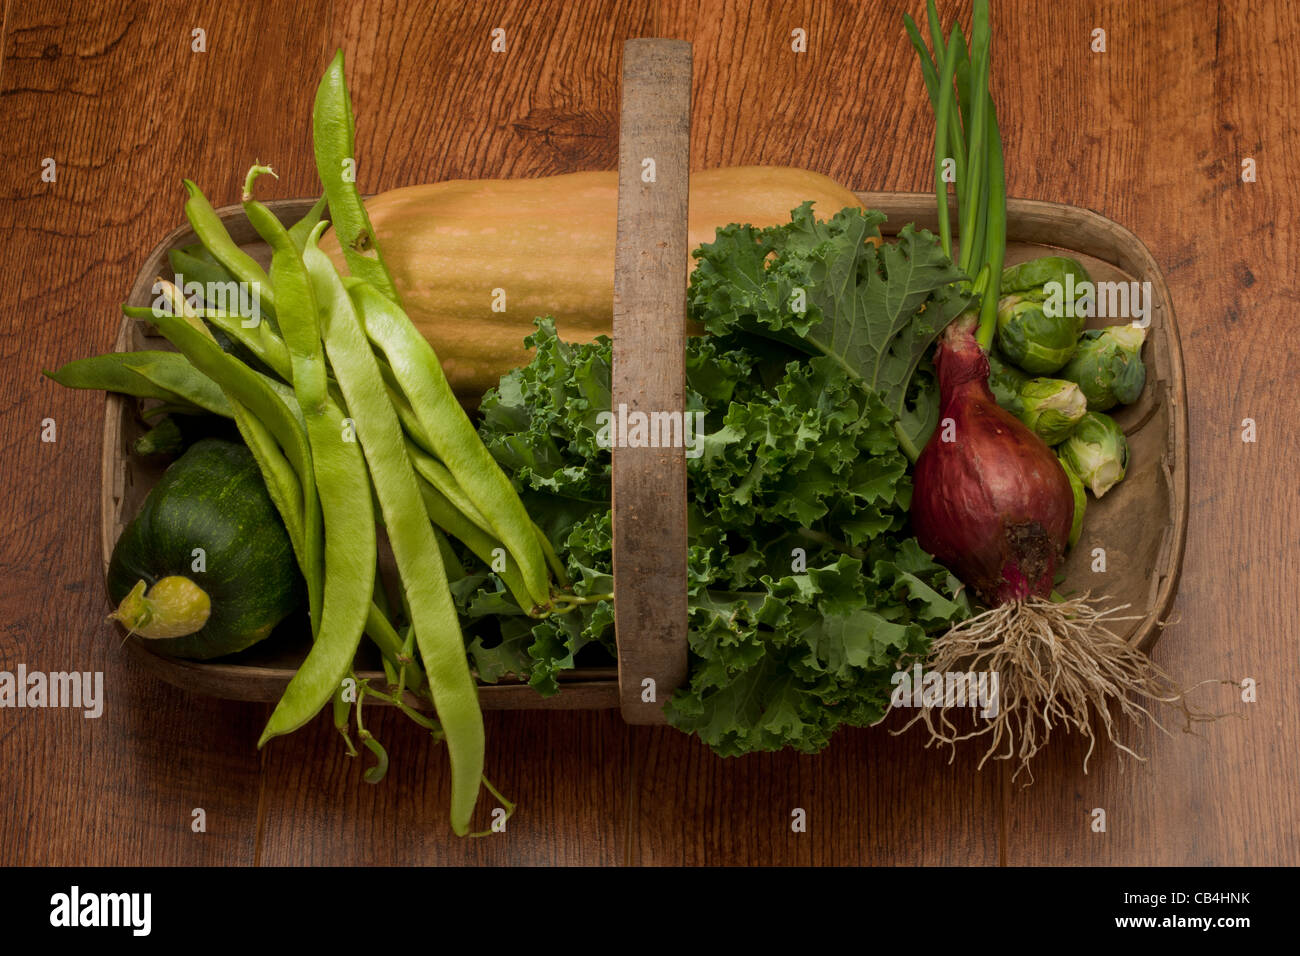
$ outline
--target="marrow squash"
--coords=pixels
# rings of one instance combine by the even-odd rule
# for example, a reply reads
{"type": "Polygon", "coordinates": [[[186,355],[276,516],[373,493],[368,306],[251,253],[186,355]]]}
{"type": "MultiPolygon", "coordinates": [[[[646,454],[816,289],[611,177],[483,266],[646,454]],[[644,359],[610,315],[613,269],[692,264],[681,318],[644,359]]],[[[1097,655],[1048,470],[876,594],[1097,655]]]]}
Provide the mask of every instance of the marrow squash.
{"type": "MultiPolygon", "coordinates": [[[[522,340],[533,331],[534,316],[552,315],[563,339],[582,343],[611,332],[617,209],[617,173],[609,170],[518,180],[458,180],[394,189],[365,200],[368,215],[407,313],[434,348],[455,391],[479,395],[509,370],[527,363],[531,357],[522,340]]],[[[762,227],[788,222],[793,209],[810,199],[820,217],[828,218],[845,207],[863,208],[856,196],[824,175],[796,168],[749,166],[691,172],[689,199],[689,249],[713,240],[716,229],[734,222],[762,227]]],[[[341,270],[346,266],[336,238],[329,232],[320,243],[341,270]]]]}
{"type": "Polygon", "coordinates": [[[165,472],[114,547],[107,578],[109,596],[117,608],[109,618],[120,622],[128,631],[150,640],[154,648],[173,656],[204,660],[240,651],[267,637],[275,626],[301,603],[303,586],[288,536],[267,491],[254,457],[243,444],[208,437],[193,444],[165,472]]]}

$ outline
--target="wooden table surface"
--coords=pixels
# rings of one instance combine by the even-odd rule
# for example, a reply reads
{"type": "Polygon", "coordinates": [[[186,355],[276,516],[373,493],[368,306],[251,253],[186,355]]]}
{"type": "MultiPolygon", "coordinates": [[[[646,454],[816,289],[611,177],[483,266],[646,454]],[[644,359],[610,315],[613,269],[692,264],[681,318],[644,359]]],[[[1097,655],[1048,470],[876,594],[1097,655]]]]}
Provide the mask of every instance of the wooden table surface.
{"type": "MultiPolygon", "coordinates": [[[[259,159],[281,174],[268,196],[305,196],[318,191],[308,131],[312,94],[331,52],[343,45],[358,118],[359,181],[366,191],[455,177],[521,177],[615,167],[622,41],[639,35],[684,38],[695,44],[693,167],[757,163],[806,165],[856,189],[925,190],[931,179],[931,110],[899,16],[924,4],[889,2],[294,3],[83,3],[4,0],[0,48],[0,229],[9,263],[0,297],[3,535],[0,541],[0,670],[102,670],[107,704],[99,720],[68,710],[0,709],[0,864],[113,864],[1255,864],[1300,862],[1300,714],[1297,707],[1297,388],[1300,352],[1283,337],[1295,326],[1300,66],[1292,48],[1300,14],[1287,2],[1024,2],[995,4],[995,92],[1004,133],[1009,194],[1088,206],[1137,232],[1167,275],[1183,333],[1191,426],[1191,519],[1180,598],[1154,657],[1179,678],[1254,677],[1259,701],[1243,705],[1233,687],[1205,687],[1200,702],[1245,714],[1189,735],[1131,728],[1125,737],[1150,757],[1136,764],[1103,747],[1085,776],[1076,740],[1058,740],[1024,789],[1001,763],[977,773],[972,756],[922,749],[919,736],[844,730],[821,756],[782,754],[723,760],[674,729],[625,727],[616,712],[488,714],[488,777],[519,802],[505,836],[462,842],[448,833],[446,757],[392,713],[374,719],[394,763],[385,783],[368,786],[324,719],[257,752],[266,707],[190,697],[141,673],[106,622],[97,511],[103,394],[62,390],[38,371],[112,346],[128,284],[154,242],[182,219],[182,177],[194,178],[218,204],[235,201],[245,169],[259,159]],[[807,53],[791,52],[792,29],[807,30],[807,53]],[[793,809],[807,810],[808,832],[791,832],[793,809]],[[494,27],[505,29],[506,53],[489,52],[494,27]],[[1257,422],[1258,442],[1241,441],[1243,418],[1257,422]],[[195,807],[206,811],[206,833],[190,828],[195,807]],[[1105,53],[1090,50],[1095,28],[1106,30],[1105,53]],[[43,419],[54,419],[57,441],[42,442],[43,419]],[[1093,832],[1094,808],[1106,810],[1106,832],[1093,832]],[[1254,159],[1258,180],[1242,182],[1245,158],[1254,159]]],[[[966,4],[941,3],[946,20],[966,4]]]]}

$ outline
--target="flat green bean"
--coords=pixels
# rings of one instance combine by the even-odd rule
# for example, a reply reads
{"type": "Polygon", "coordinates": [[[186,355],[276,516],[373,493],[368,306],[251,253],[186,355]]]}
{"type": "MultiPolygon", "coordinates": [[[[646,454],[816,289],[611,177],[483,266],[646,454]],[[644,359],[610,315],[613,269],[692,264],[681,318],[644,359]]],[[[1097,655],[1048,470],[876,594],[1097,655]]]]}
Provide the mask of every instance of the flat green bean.
{"type": "MultiPolygon", "coordinates": [[[[214,258],[200,258],[181,249],[170,249],[168,253],[168,259],[176,279],[181,280],[177,284],[183,287],[193,282],[203,286],[203,300],[211,305],[217,304],[207,295],[213,286],[225,286],[236,282],[233,276],[214,258]]],[[[237,288],[234,301],[238,301],[237,288]]]]}
{"type": "MultiPolygon", "coordinates": [[[[237,358],[222,351],[211,337],[181,316],[159,313],[152,318],[158,328],[198,370],[219,384],[232,404],[236,402],[244,406],[271,433],[298,475],[313,475],[312,456],[303,424],[289,409],[267,378],[256,373],[237,358]]],[[[304,517],[304,546],[307,556],[307,568],[318,569],[320,564],[306,543],[319,538],[320,509],[314,481],[302,481],[299,508],[304,517]]],[[[319,570],[304,572],[314,621],[319,620],[319,570]]]]}
{"type": "MultiPolygon", "coordinates": [[[[251,355],[287,382],[292,376],[287,352],[281,339],[262,321],[256,328],[243,325],[246,317],[214,308],[188,309],[188,314],[206,320],[219,328],[234,341],[245,347],[251,355]]],[[[160,311],[151,307],[128,306],[124,305],[122,309],[123,314],[134,319],[152,321],[160,311]]]]}
{"type": "Polygon", "coordinates": [[[304,546],[305,533],[302,506],[302,487],[298,476],[269,430],[240,403],[234,402],[235,420],[240,433],[258,465],[269,495],[282,518],[301,571],[305,578],[312,573],[304,546]]]}
{"type": "Polygon", "coordinates": [[[150,354],[135,352],[124,354],[123,364],[144,378],[211,413],[227,417],[232,417],[230,404],[219,386],[209,378],[196,370],[182,355],[169,352],[150,354]]]}
{"type": "Polygon", "coordinates": [[[483,774],[485,740],[482,716],[445,570],[412,467],[406,456],[402,426],[384,392],[374,386],[380,379],[378,365],[349,295],[328,257],[314,244],[318,234],[313,232],[302,255],[322,309],[325,348],[353,417],[384,517],[433,700],[448,750],[452,779],[450,822],[457,835],[467,834],[483,774]]]}
{"type": "Polygon", "coordinates": [[[369,282],[394,303],[400,299],[390,274],[383,261],[378,238],[374,232],[355,181],[354,124],[350,97],[345,80],[343,52],[340,48],[327,68],[317,89],[313,109],[313,141],[318,174],[324,186],[334,230],[352,274],[369,282]]]}
{"type": "Polygon", "coordinates": [[[402,391],[386,361],[380,360],[379,365],[391,401],[404,429],[414,445],[427,455],[432,455],[432,444],[405,395],[402,391]]]}
{"type": "MultiPolygon", "coordinates": [[[[303,516],[301,512],[301,485],[298,477],[265,426],[240,405],[235,403],[237,426],[260,467],[269,494],[283,519],[304,577],[309,571],[303,543],[303,516]]],[[[365,632],[380,650],[385,660],[406,670],[405,684],[411,691],[418,692],[424,685],[423,670],[415,662],[401,662],[402,642],[389,621],[384,610],[373,601],[367,613],[365,632]]]]}
{"type": "Polygon", "coordinates": [[[189,194],[185,207],[186,215],[203,245],[236,280],[246,283],[257,297],[259,308],[273,319],[276,315],[273,290],[268,275],[256,261],[234,242],[221,219],[197,185],[188,179],[183,181],[189,194]]]}
{"type": "MultiPolygon", "coordinates": [[[[161,363],[185,363],[184,358],[172,352],[160,351],[141,351],[130,353],[111,353],[74,360],[53,371],[44,370],[43,374],[62,385],[72,388],[102,390],[148,399],[153,399],[185,407],[191,414],[206,410],[229,417],[229,407],[215,408],[204,406],[194,399],[178,393],[139,373],[133,366],[140,365],[152,360],[161,363]]],[[[211,397],[205,386],[202,390],[206,399],[211,397]]]]}
{"type": "MultiPolygon", "coordinates": [[[[436,540],[444,567],[447,572],[449,582],[454,582],[466,576],[459,558],[443,530],[434,522],[433,533],[436,540]]],[[[421,482],[420,487],[423,496],[428,489],[427,483],[421,482]]]]}
{"type": "Polygon", "coordinates": [[[560,558],[544,531],[534,522],[533,525],[539,544],[547,562],[561,587],[566,589],[570,586],[570,582],[565,564],[560,558]]]}
{"type": "Polygon", "coordinates": [[[525,614],[531,606],[529,595],[516,565],[506,561],[505,570],[499,572],[495,570],[497,556],[494,552],[501,547],[500,543],[469,520],[434,486],[419,475],[419,486],[427,515],[437,528],[458,539],[499,576],[525,614]]]}
{"type": "Polygon", "coordinates": [[[324,527],[323,587],[321,613],[315,624],[313,645],[276,706],[259,740],[259,748],[275,736],[296,730],[312,718],[328,703],[352,664],[372,603],[377,548],[374,517],[370,503],[370,480],[362,454],[338,406],[330,398],[315,295],[301,257],[286,229],[264,205],[252,198],[253,182],[267,167],[253,166],[245,182],[244,209],[255,229],[272,246],[271,279],[277,292],[279,328],[290,355],[294,390],[303,414],[310,448],[314,482],[320,505],[324,527]]]}
{"type": "Polygon", "coordinates": [[[401,310],[367,282],[351,279],[345,285],[364,322],[366,334],[384,356],[436,453],[519,567],[536,609],[543,612],[552,604],[547,560],[538,542],[534,525],[509,480],[483,444],[450,387],[433,349],[401,310]]]}
{"type": "Polygon", "coordinates": [[[227,279],[233,278],[225,268],[200,241],[178,248],[178,251],[189,257],[218,268],[227,279]]]}
{"type": "Polygon", "coordinates": [[[288,229],[288,233],[296,248],[301,252],[304,248],[309,235],[320,221],[327,205],[327,197],[323,194],[301,219],[288,229]]]}
{"type": "MultiPolygon", "coordinates": [[[[261,299],[257,317],[251,314],[252,310],[244,309],[246,302],[244,298],[227,290],[225,296],[226,304],[234,303],[236,310],[221,309],[221,298],[211,293],[214,287],[228,286],[238,280],[205,247],[200,245],[169,250],[169,260],[178,278],[185,276],[192,277],[203,286],[204,298],[209,308],[200,313],[246,347],[262,361],[287,379],[287,356],[276,354],[273,322],[261,322],[261,299]],[[273,363],[281,356],[284,361],[283,366],[273,363]]],[[[209,226],[209,237],[215,232],[215,226],[209,226]]]]}
{"type": "Polygon", "coordinates": [[[424,451],[408,438],[406,442],[406,450],[417,473],[427,482],[453,507],[468,520],[489,536],[494,536],[491,527],[445,465],[424,451]]]}

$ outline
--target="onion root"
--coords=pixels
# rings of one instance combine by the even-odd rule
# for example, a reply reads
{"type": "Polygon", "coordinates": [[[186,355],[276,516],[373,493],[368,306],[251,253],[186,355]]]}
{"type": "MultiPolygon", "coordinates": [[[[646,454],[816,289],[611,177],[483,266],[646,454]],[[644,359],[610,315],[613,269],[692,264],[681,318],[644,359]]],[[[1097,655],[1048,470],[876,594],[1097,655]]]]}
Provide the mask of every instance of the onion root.
{"type": "Polygon", "coordinates": [[[1186,690],[1140,650],[1115,634],[1111,625],[1137,617],[1120,615],[1129,605],[1100,609],[1104,597],[1095,601],[1087,594],[1060,603],[1034,596],[1001,604],[958,624],[933,642],[924,666],[930,672],[997,672],[1000,697],[996,715],[985,720],[969,708],[938,704],[922,707],[895,736],[923,721],[931,736],[926,746],[947,744],[955,751],[957,741],[985,737],[990,743],[978,765],[981,770],[988,759],[1018,759],[1013,780],[1028,769],[1032,757],[1048,743],[1053,729],[1076,730],[1088,740],[1084,772],[1098,740],[1092,726],[1095,712],[1108,740],[1120,750],[1141,761],[1146,759],[1116,738],[1117,720],[1110,705],[1117,702],[1119,715],[1134,719],[1144,715],[1165,734],[1172,736],[1151,711],[1159,703],[1178,707],[1184,717],[1186,733],[1197,723],[1218,720],[1222,715],[1195,710],[1186,700],[1187,693],[1207,683],[1235,683],[1231,681],[1205,680],[1186,690]],[[952,710],[961,710],[978,725],[965,731],[952,720],[952,710]]]}

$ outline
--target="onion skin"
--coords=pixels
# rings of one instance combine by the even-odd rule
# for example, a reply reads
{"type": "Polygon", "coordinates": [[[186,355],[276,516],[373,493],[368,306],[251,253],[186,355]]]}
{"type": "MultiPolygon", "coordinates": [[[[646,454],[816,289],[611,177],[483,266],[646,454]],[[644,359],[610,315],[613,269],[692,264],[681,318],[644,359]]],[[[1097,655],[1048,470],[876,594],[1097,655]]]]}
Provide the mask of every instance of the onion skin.
{"type": "Polygon", "coordinates": [[[940,386],[940,424],[916,462],[910,515],[917,541],[968,586],[982,603],[990,607],[1033,596],[1050,597],[1056,570],[1064,557],[1075,506],[1069,481],[1052,450],[1018,419],[997,405],[988,387],[989,361],[975,339],[973,318],[961,315],[942,334],[935,360],[940,386]]]}

